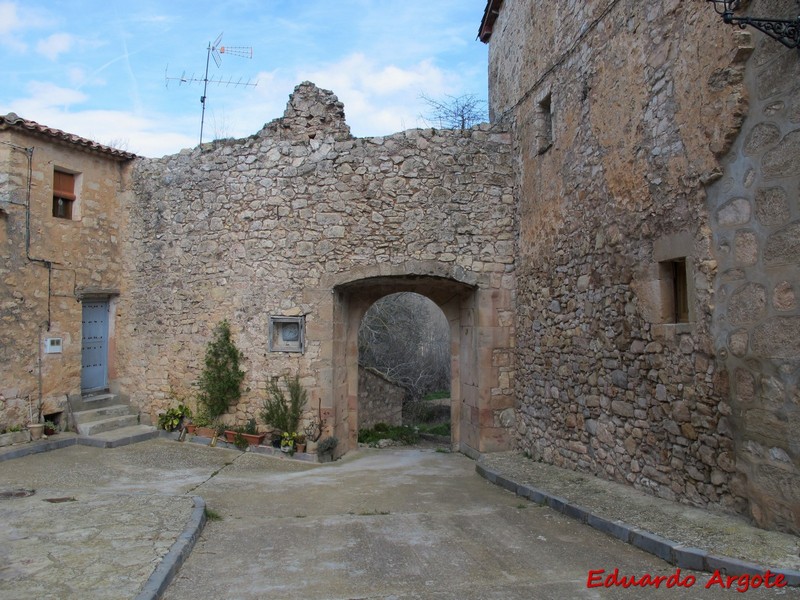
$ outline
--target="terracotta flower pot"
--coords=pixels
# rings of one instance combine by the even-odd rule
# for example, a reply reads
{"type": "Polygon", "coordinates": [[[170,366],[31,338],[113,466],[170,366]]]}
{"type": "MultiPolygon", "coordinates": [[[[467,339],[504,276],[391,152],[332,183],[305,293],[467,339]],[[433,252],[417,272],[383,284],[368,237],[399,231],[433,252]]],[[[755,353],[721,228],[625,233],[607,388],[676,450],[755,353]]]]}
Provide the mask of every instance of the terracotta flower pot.
{"type": "Polygon", "coordinates": [[[196,435],[209,438],[213,438],[215,433],[215,429],[211,427],[198,426],[195,430],[196,435]]]}
{"type": "Polygon", "coordinates": [[[242,435],[247,441],[249,445],[260,445],[263,441],[266,436],[266,433],[252,434],[243,434],[242,435]]]}
{"type": "Polygon", "coordinates": [[[30,424],[28,427],[32,440],[40,440],[44,432],[44,424],[30,424]]]}

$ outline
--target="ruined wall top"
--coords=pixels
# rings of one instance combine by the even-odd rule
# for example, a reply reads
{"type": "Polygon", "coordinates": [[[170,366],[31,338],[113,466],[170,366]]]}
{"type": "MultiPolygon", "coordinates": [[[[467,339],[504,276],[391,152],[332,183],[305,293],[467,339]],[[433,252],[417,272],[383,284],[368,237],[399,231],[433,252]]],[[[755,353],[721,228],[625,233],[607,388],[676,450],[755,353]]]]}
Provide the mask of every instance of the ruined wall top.
{"type": "MultiPolygon", "coordinates": [[[[197,377],[209,332],[220,320],[229,318],[238,346],[247,358],[247,392],[231,419],[241,423],[256,415],[267,380],[286,372],[300,372],[311,396],[332,407],[333,287],[370,276],[436,276],[490,291],[498,306],[509,307],[514,285],[514,211],[512,144],[506,130],[485,124],[466,130],[414,129],[383,137],[353,138],[345,122],[343,106],[333,94],[306,82],[295,89],[284,115],[246,139],[221,140],[158,159],[144,158],[134,161],[130,229],[124,243],[129,275],[120,296],[118,330],[127,332],[117,345],[121,364],[120,386],[145,412],[167,407],[170,390],[178,392],[197,377]],[[307,335],[304,353],[271,352],[265,347],[271,317],[304,317],[307,335]]],[[[500,317],[510,324],[508,308],[500,317]]]]}
{"type": "Polygon", "coordinates": [[[268,136],[281,130],[285,131],[293,137],[307,140],[316,139],[327,141],[343,141],[351,138],[350,129],[345,120],[344,105],[332,91],[321,89],[311,82],[306,81],[296,86],[288,102],[283,118],[267,124],[260,133],[261,136],[268,136]]]}

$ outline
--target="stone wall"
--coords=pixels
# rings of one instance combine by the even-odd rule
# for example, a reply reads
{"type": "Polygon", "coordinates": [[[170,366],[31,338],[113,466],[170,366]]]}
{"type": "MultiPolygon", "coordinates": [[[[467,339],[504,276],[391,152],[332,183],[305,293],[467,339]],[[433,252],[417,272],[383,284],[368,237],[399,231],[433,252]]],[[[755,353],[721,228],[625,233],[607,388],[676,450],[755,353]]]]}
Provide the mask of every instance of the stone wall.
{"type": "MultiPolygon", "coordinates": [[[[538,0],[505,0],[490,41],[491,117],[511,125],[518,162],[519,212],[517,354],[517,447],[547,462],[627,483],[661,497],[745,512],[754,495],[745,489],[739,433],[748,417],[730,397],[730,366],[718,352],[718,278],[731,267],[720,268],[719,234],[753,262],[753,272],[769,266],[754,257],[754,235],[772,235],[774,255],[787,255],[796,210],[782,210],[783,219],[757,234],[744,225],[745,202],[757,203],[755,187],[746,202],[739,191],[717,200],[725,227],[710,217],[705,186],[721,177],[720,161],[737,138],[747,107],[745,63],[752,51],[751,35],[725,26],[711,8],[678,1],[647,3],[630,0],[545,2],[538,0]],[[688,322],[673,322],[671,267],[677,262],[687,265],[688,322]]],[[[783,323],[790,332],[795,309],[785,274],[775,275],[773,285],[725,284],[765,306],[757,319],[742,318],[753,329],[752,348],[769,328],[783,323]]],[[[756,131],[765,158],[782,138],[785,149],[792,147],[791,102],[785,103],[783,126],[756,131]]],[[[785,384],[794,374],[763,388],[784,408],[792,402],[785,384]]],[[[781,450],[777,455],[787,482],[800,487],[781,450]]],[[[784,158],[771,163],[797,172],[795,163],[784,158]]],[[[798,355],[786,336],[778,351],[798,355]]],[[[796,528],[786,515],[771,523],[796,528]]],[[[796,183],[788,183],[785,194],[796,196],[796,183]]],[[[762,444],[761,455],[769,454],[772,441],[762,444]]],[[[784,61],[797,60],[796,53],[786,53],[784,61]]]]}
{"type": "MultiPolygon", "coordinates": [[[[347,337],[360,318],[362,294],[351,283],[382,278],[381,293],[390,293],[428,282],[420,292],[430,297],[452,284],[481,299],[450,315],[463,325],[465,372],[471,377],[461,397],[472,405],[463,413],[477,433],[480,422],[489,426],[468,442],[478,450],[484,434],[503,444],[508,429],[496,423],[496,415],[512,406],[512,365],[492,363],[493,352],[509,354],[513,344],[514,240],[515,219],[510,139],[505,131],[484,125],[467,131],[412,130],[385,137],[353,140],[349,135],[342,106],[333,94],[306,83],[297,87],[283,116],[247,139],[221,141],[157,160],[137,160],[134,187],[136,199],[130,207],[131,234],[126,243],[127,277],[119,311],[120,355],[125,368],[118,382],[144,412],[154,414],[179,396],[191,395],[211,330],[222,318],[230,321],[235,341],[245,355],[245,396],[225,419],[240,422],[257,415],[267,380],[287,372],[300,374],[314,407],[321,406],[331,431],[353,443],[356,435],[357,377],[355,341],[347,337]],[[306,344],[303,353],[270,352],[268,342],[270,316],[304,317],[306,344]]],[[[459,295],[440,293],[435,301],[447,304],[459,295]]]]}
{"type": "MultiPolygon", "coordinates": [[[[63,132],[39,134],[39,127],[10,115],[2,118],[0,153],[0,374],[0,427],[26,423],[29,419],[29,405],[33,406],[34,418],[41,397],[43,415],[65,411],[67,396],[81,394],[81,348],[82,298],[99,294],[107,298],[121,289],[121,259],[118,244],[126,219],[120,208],[123,192],[126,187],[126,159],[101,151],[87,151],[80,145],[62,141],[63,132]],[[52,214],[53,192],[53,173],[56,168],[76,174],[76,199],[72,219],[55,218],[52,214]],[[62,338],[62,353],[43,354],[44,339],[62,338]],[[41,386],[39,382],[39,360],[41,356],[41,386]]],[[[116,366],[112,348],[109,370],[113,377],[116,366]]]]}
{"type": "Polygon", "coordinates": [[[377,423],[383,423],[393,426],[399,426],[403,424],[403,404],[406,393],[405,389],[389,381],[372,369],[359,367],[358,392],[359,396],[358,429],[370,429],[377,423]]]}
{"type": "MultiPolygon", "coordinates": [[[[748,499],[750,513],[759,525],[800,532],[800,446],[797,435],[800,425],[800,307],[797,296],[800,291],[800,102],[800,55],[761,35],[745,76],[750,98],[748,116],[729,155],[725,158],[722,178],[708,189],[714,254],[718,264],[718,276],[714,284],[715,298],[713,333],[717,355],[731,377],[731,420],[737,452],[738,492],[748,499]]],[[[750,9],[754,14],[781,16],[775,2],[756,2],[750,9]]],[[[786,6],[785,18],[796,17],[796,6],[786,6]]]]}

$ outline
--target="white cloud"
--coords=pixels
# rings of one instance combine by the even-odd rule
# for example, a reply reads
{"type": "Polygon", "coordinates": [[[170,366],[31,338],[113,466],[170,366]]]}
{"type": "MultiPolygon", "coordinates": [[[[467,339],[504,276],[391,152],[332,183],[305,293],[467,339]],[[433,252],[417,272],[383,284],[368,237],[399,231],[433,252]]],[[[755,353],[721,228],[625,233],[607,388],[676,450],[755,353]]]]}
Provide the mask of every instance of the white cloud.
{"type": "Polygon", "coordinates": [[[70,50],[73,46],[75,39],[72,35],[65,33],[56,33],[38,42],[36,49],[41,54],[52,61],[56,60],[60,55],[70,50]]]}
{"type": "Polygon", "coordinates": [[[26,108],[34,110],[57,107],[61,109],[77,104],[85,102],[87,98],[85,94],[77,90],[60,86],[50,82],[33,81],[28,84],[27,89],[29,97],[17,101],[20,111],[23,116],[22,110],[26,108]]]}
{"type": "Polygon", "coordinates": [[[433,97],[456,91],[460,84],[458,75],[439,68],[430,60],[425,59],[407,67],[401,67],[393,64],[382,65],[360,53],[355,53],[325,67],[301,73],[300,79],[312,81],[321,87],[333,90],[344,104],[348,122],[355,135],[363,136],[384,134],[424,125],[419,115],[427,109],[419,95],[424,94],[433,97]]]}
{"type": "Polygon", "coordinates": [[[27,52],[28,45],[23,37],[26,30],[47,27],[53,22],[44,11],[14,2],[0,1],[0,45],[11,49],[16,52],[27,52]]]}
{"type": "Polygon", "coordinates": [[[19,29],[21,24],[16,4],[9,2],[0,2],[0,34],[5,35],[9,34],[19,29]]]}

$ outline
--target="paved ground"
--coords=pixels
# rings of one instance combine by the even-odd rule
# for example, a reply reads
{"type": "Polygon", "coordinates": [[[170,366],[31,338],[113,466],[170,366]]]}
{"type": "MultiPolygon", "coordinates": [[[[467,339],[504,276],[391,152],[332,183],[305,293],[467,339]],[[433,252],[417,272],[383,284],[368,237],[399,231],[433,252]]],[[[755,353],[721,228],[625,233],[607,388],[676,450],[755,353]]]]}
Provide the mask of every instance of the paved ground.
{"type": "MultiPolygon", "coordinates": [[[[208,522],[196,547],[163,597],[168,600],[204,598],[410,599],[623,598],[730,598],[737,593],[705,588],[709,574],[691,573],[697,580],[692,589],[586,589],[589,570],[602,569],[628,575],[672,575],[676,569],[655,557],[493,485],[475,473],[475,463],[462,455],[425,450],[367,450],[330,465],[311,465],[252,454],[161,439],[115,449],[102,449],[77,446],[0,463],[0,490],[31,488],[37,491],[31,497],[0,499],[0,598],[132,598],[191,517],[194,496],[201,496],[223,519],[208,522]]],[[[746,598],[800,598],[799,589],[767,590],[748,590],[746,598]]]]}

